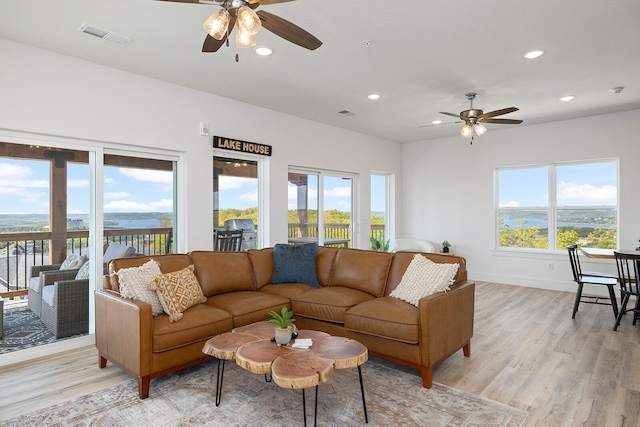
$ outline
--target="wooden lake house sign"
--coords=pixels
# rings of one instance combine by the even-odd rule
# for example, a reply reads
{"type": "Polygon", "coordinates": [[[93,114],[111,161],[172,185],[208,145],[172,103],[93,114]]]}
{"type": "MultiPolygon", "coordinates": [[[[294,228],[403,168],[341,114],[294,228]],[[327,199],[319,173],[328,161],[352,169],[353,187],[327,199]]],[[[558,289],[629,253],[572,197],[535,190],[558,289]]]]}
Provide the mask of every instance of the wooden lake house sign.
{"type": "Polygon", "coordinates": [[[223,149],[267,156],[272,156],[272,146],[227,138],[226,137],[214,136],[213,143],[214,148],[223,149]]]}

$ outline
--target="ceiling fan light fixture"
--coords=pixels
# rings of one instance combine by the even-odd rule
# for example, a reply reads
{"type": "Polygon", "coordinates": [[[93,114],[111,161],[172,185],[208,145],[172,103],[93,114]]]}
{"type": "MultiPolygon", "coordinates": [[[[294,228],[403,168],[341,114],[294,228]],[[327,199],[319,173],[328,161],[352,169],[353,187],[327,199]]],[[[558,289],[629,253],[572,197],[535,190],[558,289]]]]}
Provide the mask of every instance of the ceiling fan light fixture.
{"type": "Polygon", "coordinates": [[[262,26],[260,19],[256,13],[252,9],[245,5],[239,8],[237,14],[237,21],[239,26],[243,28],[244,32],[252,36],[258,33],[262,26]]]}
{"type": "Polygon", "coordinates": [[[473,125],[473,131],[479,136],[484,135],[482,134],[486,133],[487,129],[485,126],[480,123],[475,123],[477,124],[473,125]]]}
{"type": "Polygon", "coordinates": [[[463,137],[467,137],[468,138],[472,136],[472,129],[473,131],[472,125],[468,122],[466,122],[461,129],[460,132],[463,137]]]}
{"type": "Polygon", "coordinates": [[[221,9],[214,13],[204,22],[203,26],[209,35],[217,40],[221,40],[225,37],[227,32],[230,19],[230,13],[225,9],[221,9]]]}
{"type": "Polygon", "coordinates": [[[238,26],[236,30],[236,44],[237,48],[247,48],[252,47],[256,45],[256,41],[254,35],[248,33],[244,31],[242,26],[238,26]]]}

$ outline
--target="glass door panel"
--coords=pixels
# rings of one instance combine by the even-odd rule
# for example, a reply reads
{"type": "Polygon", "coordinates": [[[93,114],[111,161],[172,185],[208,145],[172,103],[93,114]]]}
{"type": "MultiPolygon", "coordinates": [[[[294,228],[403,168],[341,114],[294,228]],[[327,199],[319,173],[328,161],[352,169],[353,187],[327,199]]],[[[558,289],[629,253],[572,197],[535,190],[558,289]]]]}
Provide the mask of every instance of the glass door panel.
{"type": "Polygon", "coordinates": [[[318,239],[318,188],[319,178],[317,174],[290,172],[288,176],[288,239],[289,243],[296,243],[315,242],[319,244],[318,239]]]}
{"type": "Polygon", "coordinates": [[[215,248],[215,230],[243,230],[241,250],[258,248],[257,235],[259,203],[258,190],[258,162],[244,159],[219,157],[213,157],[213,180],[214,202],[213,211],[214,243],[215,248]]]}
{"type": "Polygon", "coordinates": [[[323,202],[324,244],[327,246],[338,246],[351,247],[352,232],[352,197],[353,179],[345,177],[324,175],[323,202]]]}

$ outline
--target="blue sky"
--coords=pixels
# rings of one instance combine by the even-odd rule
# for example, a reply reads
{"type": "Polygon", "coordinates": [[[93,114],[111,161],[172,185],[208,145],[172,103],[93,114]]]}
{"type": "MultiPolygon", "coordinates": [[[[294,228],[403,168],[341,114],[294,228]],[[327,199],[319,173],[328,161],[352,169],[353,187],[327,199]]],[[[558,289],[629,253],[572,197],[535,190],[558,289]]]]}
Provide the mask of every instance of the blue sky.
{"type": "MultiPolygon", "coordinates": [[[[172,188],[172,173],[168,172],[126,168],[105,167],[104,190],[104,212],[171,212],[173,203],[172,188]]],[[[4,213],[49,214],[49,161],[21,160],[2,158],[0,162],[0,214],[4,213]]],[[[257,179],[221,176],[219,182],[219,202],[222,209],[232,208],[244,209],[257,206],[257,179]]],[[[68,164],[68,215],[89,213],[89,166],[81,164],[68,164]]],[[[325,209],[349,210],[351,195],[351,181],[335,177],[325,177],[325,209]]],[[[384,211],[384,176],[381,180],[373,179],[382,188],[374,191],[372,202],[372,211],[384,211]]],[[[295,208],[295,187],[289,186],[289,208],[295,208]]],[[[315,186],[309,190],[313,200],[317,200],[317,180],[315,186]]],[[[315,204],[310,209],[318,208],[315,204]]]]}
{"type": "MultiPolygon", "coordinates": [[[[617,199],[617,162],[600,162],[600,163],[560,165],[556,167],[556,189],[558,206],[615,206],[617,199]]],[[[507,169],[499,171],[499,205],[505,207],[541,207],[548,206],[548,179],[549,175],[547,167],[534,167],[523,169],[507,169]]]]}
{"type": "MultiPolygon", "coordinates": [[[[171,212],[173,203],[172,188],[172,172],[110,167],[105,167],[104,190],[104,212],[171,212]]],[[[49,214],[49,161],[17,160],[2,158],[0,162],[0,213],[49,214]]],[[[68,214],[89,212],[89,166],[80,164],[69,164],[67,180],[68,196],[68,214]]]]}

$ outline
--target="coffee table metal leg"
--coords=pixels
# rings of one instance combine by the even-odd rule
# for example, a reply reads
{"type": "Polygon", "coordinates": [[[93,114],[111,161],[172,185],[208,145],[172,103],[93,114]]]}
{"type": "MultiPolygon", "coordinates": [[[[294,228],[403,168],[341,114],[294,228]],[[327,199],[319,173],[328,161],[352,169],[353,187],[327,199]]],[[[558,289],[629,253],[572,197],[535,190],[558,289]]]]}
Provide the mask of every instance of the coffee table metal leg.
{"type": "Polygon", "coordinates": [[[270,372],[268,373],[263,374],[265,375],[265,382],[271,382],[272,380],[272,376],[270,372]]]}
{"type": "Polygon", "coordinates": [[[361,392],[362,396],[363,406],[365,418],[365,423],[368,423],[368,417],[366,405],[365,394],[364,390],[362,374],[361,369],[361,365],[359,365],[358,368],[360,384],[361,392]]]}
{"type": "Polygon", "coordinates": [[[225,363],[225,359],[218,359],[217,375],[216,382],[216,393],[215,406],[219,406],[221,400],[223,379],[225,363]],[[222,363],[222,368],[221,366],[222,363]]]}
{"type": "MultiPolygon", "coordinates": [[[[318,426],[317,425],[317,416],[318,394],[318,385],[316,385],[315,388],[315,398],[314,419],[314,427],[318,426]]],[[[305,390],[303,387],[302,391],[303,403],[303,408],[304,426],[306,427],[307,425],[306,401],[305,394],[305,390]]]]}

